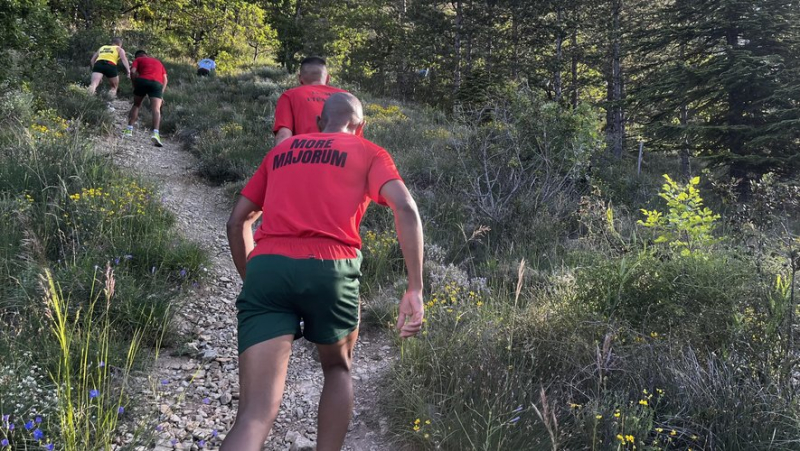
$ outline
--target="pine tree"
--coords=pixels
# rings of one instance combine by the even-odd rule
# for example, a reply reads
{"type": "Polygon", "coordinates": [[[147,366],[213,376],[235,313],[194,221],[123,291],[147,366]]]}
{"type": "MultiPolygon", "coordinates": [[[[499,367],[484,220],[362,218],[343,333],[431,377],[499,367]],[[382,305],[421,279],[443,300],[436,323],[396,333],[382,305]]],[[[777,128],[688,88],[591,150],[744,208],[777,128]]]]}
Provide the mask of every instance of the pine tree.
{"type": "Polygon", "coordinates": [[[640,51],[660,58],[650,58],[655,64],[647,71],[637,95],[638,103],[649,110],[647,129],[653,138],[672,149],[681,148],[704,157],[714,166],[727,168],[732,177],[744,179],[771,171],[789,172],[800,168],[800,87],[798,53],[800,10],[796,2],[785,0],[765,0],[757,3],[740,0],[714,0],[702,2],[679,0],[662,7],[643,30],[640,51]]]}

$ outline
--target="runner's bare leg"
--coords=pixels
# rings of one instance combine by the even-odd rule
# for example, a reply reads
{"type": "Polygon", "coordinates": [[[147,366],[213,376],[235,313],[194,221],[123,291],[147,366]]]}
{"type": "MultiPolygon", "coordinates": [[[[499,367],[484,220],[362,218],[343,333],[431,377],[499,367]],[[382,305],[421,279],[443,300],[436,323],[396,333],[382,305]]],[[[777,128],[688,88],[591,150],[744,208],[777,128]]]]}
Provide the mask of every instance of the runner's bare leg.
{"type": "Polygon", "coordinates": [[[162,99],[158,98],[151,98],[150,100],[152,117],[153,121],[153,129],[157,130],[160,128],[161,114],[162,99]]]}
{"type": "Polygon", "coordinates": [[[277,416],[283,394],[293,339],[293,335],[284,335],[252,346],[239,356],[240,399],[236,419],[234,425],[221,446],[220,451],[261,451],[277,416]]]}
{"type": "Polygon", "coordinates": [[[128,125],[133,126],[138,119],[139,110],[144,99],[144,96],[134,96],[134,101],[131,109],[129,113],[129,118],[128,125]]]}
{"type": "Polygon", "coordinates": [[[88,92],[93,95],[94,94],[95,94],[97,88],[102,81],[102,80],[104,76],[102,73],[96,72],[92,72],[91,76],[91,80],[90,84],[88,88],[88,92]]]}
{"type": "Polygon", "coordinates": [[[324,376],[324,385],[319,404],[317,451],[338,451],[342,448],[350,421],[353,409],[353,390],[351,372],[353,351],[358,335],[358,328],[346,337],[335,344],[327,345],[317,345],[324,376]]]}
{"type": "Polygon", "coordinates": [[[113,77],[108,79],[110,84],[109,95],[112,99],[116,98],[116,94],[118,89],[119,83],[119,77],[117,76],[118,77],[113,77]]]}

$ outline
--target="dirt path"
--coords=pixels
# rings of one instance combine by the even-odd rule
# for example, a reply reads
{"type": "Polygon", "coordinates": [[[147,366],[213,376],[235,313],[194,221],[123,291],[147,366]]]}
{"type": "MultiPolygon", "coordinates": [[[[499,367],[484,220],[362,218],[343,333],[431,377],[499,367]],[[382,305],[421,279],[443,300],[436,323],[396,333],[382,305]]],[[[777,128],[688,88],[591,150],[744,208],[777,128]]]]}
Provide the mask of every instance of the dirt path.
{"type": "MultiPolygon", "coordinates": [[[[174,341],[183,344],[175,349],[163,350],[153,376],[158,389],[153,404],[159,410],[158,441],[155,450],[185,449],[216,449],[233,422],[238,401],[235,299],[240,288],[240,281],[231,263],[224,228],[231,205],[222,188],[207,186],[195,175],[196,159],[174,142],[165,138],[163,149],[151,145],[147,130],[137,127],[132,139],[108,138],[107,149],[114,149],[113,162],[153,181],[159,186],[164,204],[177,215],[179,227],[185,236],[202,244],[211,256],[206,285],[188,294],[179,318],[179,336],[174,341]]],[[[363,451],[394,449],[386,437],[388,426],[380,416],[376,396],[379,380],[385,375],[396,353],[383,331],[364,331],[356,348],[354,370],[356,401],[355,414],[344,449],[363,451]]],[[[322,373],[306,341],[300,340],[294,343],[285,393],[277,423],[264,450],[310,450],[315,437],[317,404],[322,385],[322,373]]],[[[130,102],[118,100],[112,103],[119,130],[124,127],[130,102]]]]}

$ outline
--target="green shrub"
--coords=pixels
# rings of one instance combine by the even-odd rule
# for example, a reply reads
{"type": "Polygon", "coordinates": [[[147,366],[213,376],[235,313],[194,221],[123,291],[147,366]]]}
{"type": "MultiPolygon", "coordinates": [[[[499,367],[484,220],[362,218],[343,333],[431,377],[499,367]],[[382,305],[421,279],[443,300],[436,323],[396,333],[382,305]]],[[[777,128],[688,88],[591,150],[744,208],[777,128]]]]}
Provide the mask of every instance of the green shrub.
{"type": "Polygon", "coordinates": [[[610,320],[623,322],[644,335],[666,336],[677,342],[687,342],[709,349],[723,348],[731,343],[736,333],[735,315],[744,308],[744,302],[762,295],[762,284],[752,263],[734,254],[677,258],[661,258],[647,253],[637,256],[603,260],[577,271],[576,278],[581,289],[576,300],[576,307],[589,309],[610,320]]]}
{"type": "Polygon", "coordinates": [[[681,186],[665,174],[664,177],[666,181],[659,196],[667,202],[668,211],[664,213],[657,210],[649,210],[643,209],[642,213],[647,217],[644,221],[639,221],[640,225],[653,229],[660,234],[655,240],[655,244],[666,243],[673,249],[679,250],[682,256],[688,256],[693,252],[702,251],[715,241],[712,236],[716,220],[721,217],[712,213],[710,209],[703,207],[703,201],[697,188],[700,181],[699,177],[692,178],[688,184],[681,186]]]}

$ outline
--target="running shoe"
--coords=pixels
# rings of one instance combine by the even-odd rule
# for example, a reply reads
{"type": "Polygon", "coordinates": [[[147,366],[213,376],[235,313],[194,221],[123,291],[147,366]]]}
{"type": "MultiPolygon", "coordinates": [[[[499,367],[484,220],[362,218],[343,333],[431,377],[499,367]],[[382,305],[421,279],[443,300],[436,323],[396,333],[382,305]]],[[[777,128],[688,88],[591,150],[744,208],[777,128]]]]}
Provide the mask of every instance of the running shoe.
{"type": "Polygon", "coordinates": [[[154,132],[151,137],[151,140],[155,146],[159,147],[163,147],[163,145],[160,138],[160,134],[158,132],[154,132]]]}
{"type": "Polygon", "coordinates": [[[123,137],[121,138],[132,138],[132,129],[126,129],[128,128],[124,129],[121,136],[123,137]]]}

